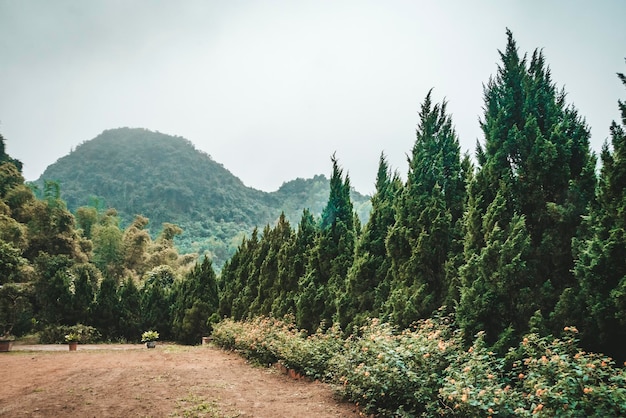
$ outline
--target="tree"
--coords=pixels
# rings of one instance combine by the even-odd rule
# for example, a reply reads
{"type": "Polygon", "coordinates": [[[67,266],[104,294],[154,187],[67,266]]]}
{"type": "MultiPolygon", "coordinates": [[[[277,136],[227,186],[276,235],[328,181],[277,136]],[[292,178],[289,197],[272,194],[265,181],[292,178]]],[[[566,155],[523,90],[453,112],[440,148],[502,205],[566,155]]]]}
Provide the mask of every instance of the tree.
{"type": "Polygon", "coordinates": [[[385,156],[381,154],[379,161],[376,184],[376,190],[372,198],[372,208],[369,219],[356,245],[354,262],[347,275],[347,294],[351,297],[347,315],[351,320],[348,328],[364,325],[367,318],[376,317],[381,314],[382,306],[388,297],[390,286],[390,273],[391,261],[387,254],[385,242],[389,230],[395,221],[395,214],[394,201],[402,189],[402,184],[398,175],[390,172],[385,156]]]}
{"type": "Polygon", "coordinates": [[[118,326],[119,312],[119,300],[117,296],[118,283],[116,279],[109,277],[105,277],[100,284],[93,309],[93,323],[100,332],[104,340],[113,340],[117,338],[119,334],[118,326]]]}
{"type": "MultiPolygon", "coordinates": [[[[602,165],[597,190],[597,204],[593,206],[590,215],[585,219],[586,235],[575,244],[577,257],[574,272],[580,283],[580,290],[572,286],[572,293],[579,293],[569,305],[579,312],[573,315],[571,309],[568,313],[580,322],[583,343],[590,349],[602,351],[623,359],[623,345],[626,340],[626,268],[624,261],[626,257],[626,152],[626,102],[618,101],[621,114],[621,125],[614,121],[610,126],[611,144],[604,143],[601,154],[602,165]]],[[[619,72],[619,78],[626,87],[626,77],[619,72]]]]}
{"type": "Polygon", "coordinates": [[[128,277],[118,289],[117,292],[119,303],[119,336],[129,341],[138,341],[142,331],[142,319],[140,298],[140,294],[133,278],[128,277]]]}
{"type": "Polygon", "coordinates": [[[350,197],[350,186],[349,175],[343,176],[343,172],[334,155],[331,159],[333,166],[333,171],[330,181],[330,192],[328,202],[322,213],[320,224],[320,230],[315,245],[312,249],[305,275],[300,281],[298,298],[296,304],[296,319],[299,327],[312,331],[322,324],[331,325],[335,319],[345,326],[348,319],[344,313],[347,306],[347,297],[345,283],[347,272],[353,261],[356,235],[353,209],[350,197]]]}
{"type": "Polygon", "coordinates": [[[208,320],[210,316],[217,312],[219,305],[219,298],[216,277],[210,260],[206,256],[201,263],[197,263],[193,269],[181,280],[175,282],[172,297],[173,302],[172,323],[173,331],[177,340],[189,344],[199,341],[202,336],[210,333],[211,329],[208,320]]]}
{"type": "MultiPolygon", "coordinates": [[[[502,62],[495,77],[491,78],[484,89],[485,113],[481,125],[485,138],[484,145],[477,144],[478,170],[469,188],[469,200],[465,226],[465,267],[461,272],[461,306],[461,322],[465,324],[476,323],[478,312],[471,309],[475,301],[469,294],[478,296],[490,290],[506,289],[515,294],[528,287],[543,316],[549,318],[562,291],[574,283],[571,244],[580,224],[581,217],[593,198],[595,161],[589,149],[589,131],[573,107],[565,105],[565,92],[556,89],[541,52],[535,51],[529,61],[520,57],[511,32],[507,30],[507,45],[505,51],[500,53],[502,62]],[[486,250],[502,242],[503,237],[492,232],[496,223],[501,231],[521,231],[520,242],[524,242],[523,235],[528,233],[530,241],[528,250],[519,248],[520,262],[524,262],[526,279],[518,283],[503,270],[504,266],[492,259],[481,256],[486,250]],[[472,272],[481,269],[485,281],[477,282],[472,272]],[[489,214],[497,217],[487,224],[482,220],[489,214]],[[476,289],[480,284],[484,289],[476,289]]],[[[508,325],[503,323],[487,334],[487,341],[494,342],[501,333],[515,324],[515,330],[506,334],[511,337],[519,336],[528,329],[529,312],[533,312],[530,306],[517,306],[510,316],[508,325]]],[[[479,315],[496,316],[501,314],[495,304],[490,310],[479,315]]],[[[556,331],[561,326],[553,316],[552,330],[556,331]]]]}
{"type": "Polygon", "coordinates": [[[170,266],[162,265],[151,270],[146,274],[141,292],[140,301],[141,310],[143,317],[143,326],[144,330],[152,329],[158,331],[163,339],[171,338],[171,303],[172,289],[175,279],[176,273],[170,266]]]}
{"type": "Polygon", "coordinates": [[[16,159],[12,158],[6,153],[5,149],[5,139],[0,133],[0,164],[5,163],[9,163],[15,166],[20,173],[22,172],[22,162],[16,159]]]}
{"type": "Polygon", "coordinates": [[[395,201],[395,221],[388,234],[386,247],[391,261],[392,282],[386,309],[392,320],[401,327],[406,327],[416,320],[428,317],[434,311],[438,309],[447,298],[449,280],[446,267],[448,261],[452,256],[450,252],[452,243],[457,234],[458,222],[463,213],[465,194],[465,180],[461,162],[458,138],[454,130],[451,118],[446,112],[446,102],[433,105],[429,91],[421,107],[415,142],[409,162],[409,171],[406,184],[395,201]]]}

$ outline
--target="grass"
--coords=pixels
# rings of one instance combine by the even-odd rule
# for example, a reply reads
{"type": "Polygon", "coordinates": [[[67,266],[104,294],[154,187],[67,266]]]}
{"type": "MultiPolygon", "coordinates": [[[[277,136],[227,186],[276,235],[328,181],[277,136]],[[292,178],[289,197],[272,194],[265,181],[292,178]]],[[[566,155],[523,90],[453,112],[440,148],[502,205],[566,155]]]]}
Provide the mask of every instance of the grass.
{"type": "Polygon", "coordinates": [[[195,417],[222,418],[235,418],[241,415],[239,412],[226,414],[221,409],[217,401],[215,400],[206,400],[197,395],[191,394],[186,397],[177,401],[177,409],[169,416],[174,417],[179,417],[190,418],[195,417]]]}

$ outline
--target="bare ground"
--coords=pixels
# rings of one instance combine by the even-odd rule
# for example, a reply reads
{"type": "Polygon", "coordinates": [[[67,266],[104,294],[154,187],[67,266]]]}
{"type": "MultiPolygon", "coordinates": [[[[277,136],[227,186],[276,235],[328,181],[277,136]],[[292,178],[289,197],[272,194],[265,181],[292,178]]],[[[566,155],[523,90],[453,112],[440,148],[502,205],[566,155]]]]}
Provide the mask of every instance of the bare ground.
{"type": "Polygon", "coordinates": [[[0,353],[0,373],[4,379],[0,386],[0,417],[57,417],[64,416],[87,417],[241,417],[273,418],[282,417],[358,417],[359,413],[354,405],[336,400],[329,386],[321,383],[294,379],[273,368],[253,367],[235,353],[226,352],[211,346],[188,347],[173,345],[158,344],[155,349],[148,349],[143,345],[79,345],[77,351],[70,352],[67,345],[14,346],[9,353],[0,353]]]}

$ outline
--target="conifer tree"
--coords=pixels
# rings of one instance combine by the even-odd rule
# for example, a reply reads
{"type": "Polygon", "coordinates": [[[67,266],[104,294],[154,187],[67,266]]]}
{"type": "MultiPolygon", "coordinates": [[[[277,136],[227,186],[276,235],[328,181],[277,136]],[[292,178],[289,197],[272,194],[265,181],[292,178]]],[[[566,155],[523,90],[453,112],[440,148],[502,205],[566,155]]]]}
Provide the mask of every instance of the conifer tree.
{"type": "Polygon", "coordinates": [[[430,91],[424,101],[420,111],[416,139],[409,162],[409,171],[406,184],[395,203],[395,222],[388,234],[386,247],[391,261],[392,282],[386,311],[397,325],[404,327],[417,320],[430,316],[447,298],[446,264],[451,256],[449,252],[455,235],[455,227],[463,212],[465,181],[461,163],[459,142],[453,127],[451,118],[446,112],[446,102],[433,105],[430,91]]]}
{"type": "Polygon", "coordinates": [[[256,297],[252,304],[253,315],[262,315],[266,316],[277,313],[272,312],[272,306],[275,300],[285,295],[285,286],[289,283],[280,283],[285,276],[286,266],[281,259],[281,250],[289,246],[292,240],[293,232],[289,223],[286,219],[285,214],[282,212],[275,227],[271,229],[268,228],[263,234],[261,248],[267,248],[261,255],[259,271],[259,282],[256,297]]]}
{"type": "Polygon", "coordinates": [[[281,317],[289,314],[295,317],[296,313],[296,300],[298,296],[298,284],[300,279],[305,273],[310,253],[315,241],[318,231],[318,227],[312,214],[308,209],[304,209],[296,232],[291,234],[289,240],[285,241],[278,254],[278,278],[277,283],[278,295],[272,303],[271,311],[274,316],[281,317]]]}
{"type": "Polygon", "coordinates": [[[146,275],[140,294],[140,303],[143,320],[143,329],[146,330],[150,329],[157,330],[163,339],[171,338],[171,312],[170,308],[171,304],[172,289],[176,274],[170,266],[162,265],[149,271],[146,275]]]}
{"type": "Polygon", "coordinates": [[[347,317],[351,319],[348,328],[357,327],[364,324],[367,318],[376,317],[380,315],[383,302],[387,300],[390,284],[389,272],[391,260],[387,256],[385,241],[389,230],[395,221],[395,212],[394,203],[396,196],[402,188],[402,183],[397,174],[392,174],[390,170],[384,154],[380,155],[376,184],[376,190],[372,198],[372,207],[369,219],[362,234],[357,241],[355,253],[355,260],[348,273],[347,284],[347,293],[351,299],[347,317]]]}
{"type": "Polygon", "coordinates": [[[117,290],[119,305],[119,336],[129,341],[138,341],[142,332],[142,320],[140,298],[140,294],[134,279],[129,276],[117,290]]]}
{"type": "Polygon", "coordinates": [[[353,262],[355,241],[355,226],[353,208],[350,198],[350,186],[349,175],[343,176],[343,172],[333,154],[331,159],[333,166],[333,172],[330,181],[330,191],[328,203],[323,210],[320,222],[320,230],[315,244],[311,251],[306,272],[299,284],[299,293],[296,305],[296,320],[299,327],[313,331],[322,323],[329,327],[337,318],[345,319],[345,315],[340,315],[346,304],[345,283],[347,272],[353,262]]]}
{"type": "MultiPolygon", "coordinates": [[[[469,189],[470,196],[465,226],[466,230],[465,247],[466,266],[461,270],[461,290],[460,323],[473,324],[479,322],[479,316],[502,316],[501,324],[486,330],[488,341],[495,342],[508,329],[502,338],[507,339],[525,331],[535,303],[545,318],[552,312],[562,291],[573,283],[571,243],[587,206],[593,197],[595,161],[589,150],[589,131],[574,108],[565,105],[565,92],[556,89],[541,52],[535,51],[530,61],[520,57],[511,32],[507,30],[507,47],[500,55],[503,63],[484,89],[485,113],[481,125],[485,138],[484,144],[477,146],[478,170],[469,189]],[[482,255],[489,249],[502,244],[505,238],[495,233],[494,224],[501,231],[521,234],[512,249],[517,253],[515,265],[523,266],[525,280],[519,281],[518,273],[510,276],[506,267],[496,260],[482,255]],[[526,288],[532,294],[533,306],[518,306],[503,313],[497,303],[484,310],[473,310],[481,295],[496,293],[505,288],[514,296],[526,288]],[[522,248],[525,234],[529,237],[528,248],[522,248]],[[475,273],[478,269],[484,279],[477,280],[475,273]],[[493,220],[483,222],[486,215],[495,216],[493,220]]],[[[475,328],[469,325],[467,331],[472,332],[475,328]]]]}
{"type": "MultiPolygon", "coordinates": [[[[624,357],[623,348],[626,337],[626,262],[626,185],[626,103],[620,100],[621,124],[614,122],[610,125],[611,145],[604,144],[601,154],[602,164],[597,191],[597,204],[593,206],[590,215],[585,221],[587,236],[576,243],[577,257],[575,268],[575,274],[580,284],[579,295],[569,305],[578,311],[578,315],[570,315],[580,321],[583,342],[589,349],[601,351],[620,358],[624,357]],[[580,306],[584,307],[581,313],[580,306]]],[[[626,77],[621,73],[617,76],[626,87],[626,77]]]]}
{"type": "Polygon", "coordinates": [[[172,297],[173,302],[172,323],[173,330],[176,340],[189,344],[199,341],[202,336],[208,334],[210,330],[208,318],[218,310],[219,300],[216,278],[211,262],[206,256],[201,263],[197,263],[191,271],[185,275],[184,279],[175,282],[172,297]]]}
{"type": "Polygon", "coordinates": [[[100,332],[104,340],[115,340],[119,335],[118,324],[119,326],[119,301],[117,293],[118,283],[116,279],[109,277],[105,277],[100,284],[93,309],[93,323],[100,332]]]}

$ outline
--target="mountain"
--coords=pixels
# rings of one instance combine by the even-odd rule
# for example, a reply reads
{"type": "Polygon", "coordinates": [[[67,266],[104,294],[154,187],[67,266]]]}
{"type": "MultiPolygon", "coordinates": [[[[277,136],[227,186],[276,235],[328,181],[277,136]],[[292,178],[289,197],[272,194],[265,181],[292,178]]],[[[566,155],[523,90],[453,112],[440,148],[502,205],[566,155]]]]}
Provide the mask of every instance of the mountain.
{"type": "MultiPolygon", "coordinates": [[[[94,139],[82,143],[68,154],[49,166],[35,183],[41,190],[45,179],[59,182],[62,198],[73,212],[80,206],[94,205],[100,208],[115,208],[123,223],[127,225],[138,213],[150,219],[151,234],[156,234],[163,222],[175,223],[185,230],[175,241],[181,252],[209,253],[218,268],[230,257],[245,235],[249,235],[253,229],[275,221],[283,210],[294,227],[299,220],[303,209],[307,208],[318,216],[328,199],[329,181],[323,174],[310,179],[298,179],[286,182],[276,191],[269,193],[245,186],[242,181],[204,152],[197,150],[191,142],[184,138],[137,128],[119,128],[105,131],[94,139]]],[[[364,223],[371,207],[369,198],[353,190],[352,195],[354,206],[364,223]]]]}

